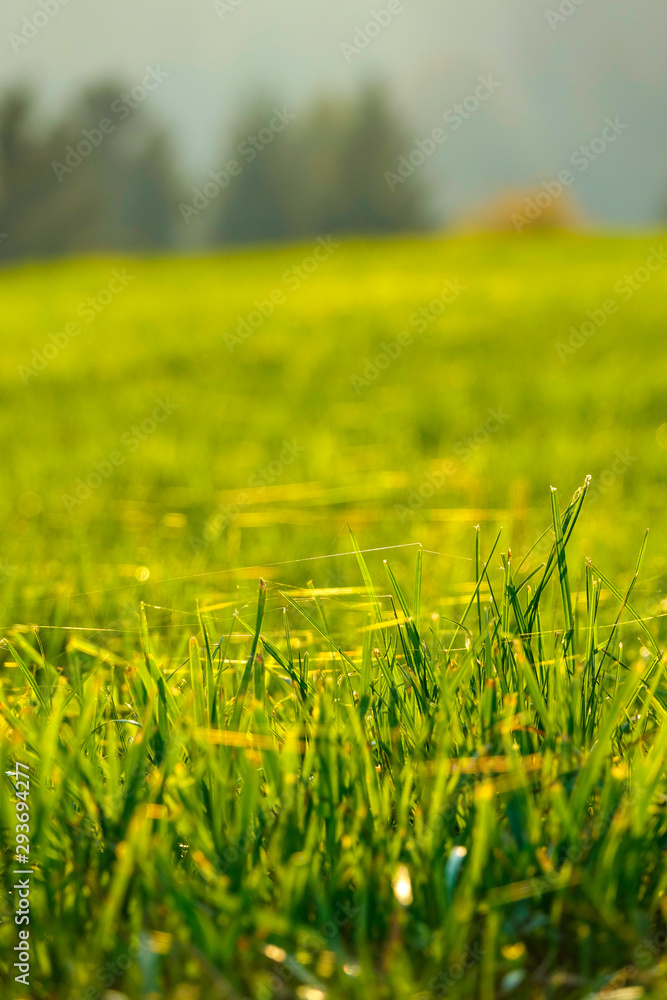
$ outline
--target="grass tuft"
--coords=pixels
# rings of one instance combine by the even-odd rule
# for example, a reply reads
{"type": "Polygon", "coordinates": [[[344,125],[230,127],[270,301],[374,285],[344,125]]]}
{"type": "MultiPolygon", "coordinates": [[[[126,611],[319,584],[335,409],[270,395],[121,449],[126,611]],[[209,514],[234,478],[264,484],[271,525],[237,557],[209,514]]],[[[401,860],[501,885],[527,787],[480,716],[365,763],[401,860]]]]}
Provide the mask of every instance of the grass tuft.
{"type": "MultiPolygon", "coordinates": [[[[385,594],[352,534],[361,587],[294,590],[261,580],[251,625],[237,606],[215,645],[211,613],[199,607],[185,660],[175,667],[141,607],[139,648],[119,653],[75,636],[46,659],[22,628],[8,632],[5,643],[15,665],[0,701],[0,751],[6,794],[0,798],[5,898],[12,900],[16,761],[30,765],[31,917],[35,995],[64,999],[112,989],[129,996],[288,998],[574,997],[659,995],[666,980],[667,698],[664,656],[651,630],[630,604],[647,544],[625,591],[589,561],[581,594],[573,587],[567,549],[586,500],[587,482],[561,512],[557,492],[551,491],[551,549],[541,561],[532,549],[521,562],[474,532],[474,580],[453,601],[451,618],[422,609],[423,552],[419,548],[410,592],[387,561],[385,594]]],[[[16,928],[8,912],[0,928],[0,972],[9,985],[16,928]]]]}

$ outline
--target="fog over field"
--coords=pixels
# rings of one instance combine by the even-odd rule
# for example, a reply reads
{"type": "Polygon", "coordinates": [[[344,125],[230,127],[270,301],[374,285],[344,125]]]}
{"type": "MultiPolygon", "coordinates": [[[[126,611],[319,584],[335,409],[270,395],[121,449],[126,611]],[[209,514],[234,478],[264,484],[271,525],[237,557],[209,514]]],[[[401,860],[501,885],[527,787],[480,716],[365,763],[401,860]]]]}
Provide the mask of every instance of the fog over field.
{"type": "Polygon", "coordinates": [[[367,80],[384,81],[416,139],[429,134],[449,108],[473,93],[479,76],[493,76],[500,84],[494,96],[429,163],[433,208],[438,218],[450,218],[508,188],[535,188],[567,166],[576,150],[598,137],[607,116],[628,125],[627,138],[578,179],[574,197],[592,223],[643,229],[661,222],[667,201],[667,109],[665,105],[667,6],[629,0],[507,0],[497,5],[485,0],[379,0],[374,5],[347,0],[327,4],[304,0],[217,0],[146,0],[139,4],[123,0],[41,0],[8,0],[0,13],[1,42],[0,91],[22,81],[36,86],[45,115],[55,114],[83,86],[103,79],[131,86],[141,80],[149,63],[170,74],[166,84],[151,96],[151,106],[173,130],[185,175],[194,177],[217,162],[225,135],[247,95],[261,92],[298,110],[322,93],[352,93],[367,80]]]}

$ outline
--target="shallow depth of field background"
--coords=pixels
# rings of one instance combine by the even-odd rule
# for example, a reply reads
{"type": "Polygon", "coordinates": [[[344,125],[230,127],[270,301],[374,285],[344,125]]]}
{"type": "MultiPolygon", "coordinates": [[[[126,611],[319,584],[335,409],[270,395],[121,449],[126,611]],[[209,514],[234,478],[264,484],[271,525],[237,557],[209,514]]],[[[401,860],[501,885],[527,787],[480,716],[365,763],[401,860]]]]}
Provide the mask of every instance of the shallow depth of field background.
{"type": "MultiPolygon", "coordinates": [[[[488,545],[500,525],[512,550],[521,555],[549,523],[549,485],[559,485],[564,502],[589,473],[595,485],[572,550],[623,576],[632,570],[645,527],[652,528],[649,554],[637,602],[646,613],[658,613],[665,594],[665,513],[662,499],[667,441],[663,320],[667,267],[625,303],[613,291],[617,282],[640,267],[661,240],[528,235],[396,241],[343,241],[298,290],[284,284],[285,273],[310,255],[314,244],[222,254],[191,260],[94,259],[23,265],[0,275],[6,325],[1,417],[4,624],[78,625],[134,632],[140,599],[157,606],[148,616],[162,627],[188,625],[197,597],[212,605],[254,591],[260,566],[268,580],[328,587],[359,584],[353,558],[298,561],[350,550],[348,523],[364,548],[421,543],[435,554],[425,556],[425,593],[432,611],[471,577],[475,524],[480,523],[488,545]],[[16,370],[31,363],[31,349],[47,342],[41,330],[62,330],[81,302],[106,286],[113,272],[125,270],[131,282],[46,368],[23,383],[16,370]],[[597,333],[562,361],[558,349],[596,306],[612,296],[620,308],[597,333]],[[276,288],[285,299],[250,337],[224,340],[276,288]],[[409,322],[416,311],[438,299],[447,282],[463,291],[419,332],[409,322]],[[414,336],[385,371],[366,366],[404,331],[414,336]],[[160,399],[174,411],[166,420],[140,430],[160,399]],[[491,410],[502,415],[501,426],[489,435],[482,430],[491,410]],[[114,451],[121,459],[108,479],[103,473],[114,451]]],[[[391,552],[392,565],[413,568],[414,548],[391,552]]]]}
{"type": "Polygon", "coordinates": [[[102,0],[64,6],[37,31],[29,0],[3,10],[0,82],[0,256],[1,332],[0,623],[50,626],[57,642],[64,627],[106,628],[133,641],[140,601],[150,604],[153,624],[186,632],[197,598],[229,616],[262,571],[273,582],[330,587],[359,584],[349,552],[348,523],[365,549],[396,546],[392,562],[411,571],[417,543],[426,548],[425,594],[433,611],[469,582],[476,523],[488,539],[502,525],[506,544],[521,553],[549,523],[549,486],[557,485],[565,499],[591,474],[594,487],[572,551],[622,574],[630,572],[645,528],[652,528],[648,560],[637,602],[646,614],[660,614],[665,596],[665,517],[663,501],[667,434],[663,317],[667,264],[628,285],[650,255],[660,263],[667,192],[664,9],[619,0],[554,16],[558,5],[508,3],[493,12],[480,3],[405,5],[381,32],[365,31],[374,13],[347,2],[325,11],[295,0],[279,11],[263,0],[182,10],[177,3],[113,6],[102,0]],[[193,221],[182,208],[278,107],[296,116],[193,221]],[[532,224],[511,222],[610,120],[623,123],[623,131],[532,224]],[[445,118],[448,141],[393,192],[385,178],[455,107],[476,92],[480,78],[493,81],[493,92],[461,119],[445,118]],[[114,133],[67,171],[55,167],[105,115],[113,119],[114,133]],[[126,114],[118,108],[152,67],[159,82],[126,114]],[[618,308],[592,336],[571,338],[610,298],[618,308]],[[280,301],[245,340],[250,315],[273,297],[280,301]],[[174,410],[163,423],[149,423],[159,399],[174,410]],[[120,290],[94,315],[85,302],[104,300],[110,281],[120,290]],[[331,248],[310,268],[318,237],[331,248]],[[73,320],[82,328],[75,338],[62,333],[73,320]]]}

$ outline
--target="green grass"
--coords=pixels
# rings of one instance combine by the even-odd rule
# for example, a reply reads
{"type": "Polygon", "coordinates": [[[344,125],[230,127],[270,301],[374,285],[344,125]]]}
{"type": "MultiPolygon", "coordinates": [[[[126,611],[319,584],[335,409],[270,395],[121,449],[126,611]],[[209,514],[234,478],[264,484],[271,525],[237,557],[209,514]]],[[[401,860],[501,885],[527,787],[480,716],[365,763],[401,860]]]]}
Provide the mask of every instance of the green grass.
{"type": "MultiPolygon", "coordinates": [[[[163,996],[169,1000],[329,998],[571,998],[661,995],[665,974],[665,680],[667,512],[664,504],[667,364],[662,331],[667,268],[660,268],[626,300],[620,289],[662,240],[530,236],[344,243],[294,288],[312,245],[179,260],[87,260],[27,265],[0,271],[3,303],[0,516],[0,748],[5,772],[18,760],[30,763],[32,988],[15,991],[16,999],[115,1000],[163,996]],[[572,355],[557,347],[610,297],[619,307],[572,355]],[[133,277],[92,323],[85,323],[85,304],[122,268],[133,277]],[[39,373],[26,377],[33,356],[77,317],[81,328],[39,373]],[[240,321],[279,290],[284,297],[251,337],[235,342],[240,321]],[[445,289],[451,300],[421,328],[417,314],[445,289]],[[395,357],[372,379],[366,364],[387,346],[395,357]],[[593,482],[559,510],[553,482],[567,498],[590,473],[593,482]],[[76,494],[97,468],[100,484],[76,494]]],[[[16,801],[8,781],[0,805],[3,883],[10,888],[16,801]]],[[[0,982],[8,998],[18,928],[7,918],[0,926],[0,982]]]]}
{"type": "MultiPolygon", "coordinates": [[[[461,558],[475,523],[504,528],[518,545],[527,545],[547,515],[549,485],[571,491],[590,473],[596,490],[621,451],[632,459],[627,471],[611,476],[576,542],[578,558],[594,554],[616,572],[625,572],[648,525],[652,532],[642,595],[649,612],[666,595],[667,517],[664,505],[667,359],[662,346],[667,267],[659,271],[574,355],[561,362],[556,347],[611,295],[617,281],[640,266],[662,240],[528,236],[344,243],[296,290],[282,279],[311,253],[312,245],[182,260],[91,260],[28,265],[0,272],[3,307],[0,514],[4,528],[0,544],[1,626],[22,622],[104,627],[121,619],[135,628],[138,602],[190,610],[196,598],[229,592],[240,578],[228,570],[347,550],[344,525],[350,522],[364,547],[416,543],[445,555],[431,558],[427,586],[433,599],[470,580],[470,564],[461,558]],[[106,286],[114,268],[136,276],[105,310],[62,350],[41,373],[24,384],[18,369],[74,319],[80,304],[106,286]],[[350,379],[405,329],[414,333],[414,342],[359,396],[350,379]],[[256,333],[230,353],[224,336],[277,288],[286,298],[256,333]],[[124,461],[84,503],[69,509],[62,500],[116,450],[124,461]],[[171,399],[179,409],[132,451],[121,439],[152,412],[158,398],[171,399]],[[456,279],[469,287],[420,333],[409,319],[456,279]],[[445,465],[453,470],[420,510],[400,519],[414,489],[429,492],[427,477],[445,465]],[[193,545],[216,512],[237,505],[238,512],[203,549],[193,545]],[[499,407],[511,417],[480,446],[465,444],[499,407]],[[268,483],[261,473],[278,460],[285,441],[296,441],[299,454],[268,483]],[[138,586],[137,567],[150,571],[146,586],[138,586]]],[[[280,579],[301,584],[308,568],[283,568],[280,579]]]]}
{"type": "MultiPolygon", "coordinates": [[[[585,565],[583,593],[573,590],[566,551],[585,509],[585,488],[561,511],[554,491],[548,557],[502,553],[498,537],[476,536],[474,583],[442,617],[422,606],[422,553],[417,553],[414,580],[399,584],[388,560],[376,581],[354,539],[357,587],[337,591],[260,585],[258,599],[231,612],[221,637],[205,607],[187,647],[171,651],[145,624],[134,655],[115,655],[102,641],[76,636],[55,662],[43,656],[36,637],[17,630],[8,642],[13,662],[2,696],[2,767],[10,772],[16,759],[30,765],[32,989],[15,995],[97,999],[109,986],[129,997],[397,998],[589,997],[604,989],[636,988],[618,997],[661,996],[665,985],[667,796],[665,656],[632,605],[642,558],[623,593],[594,564],[585,565]]],[[[6,979],[17,928],[10,920],[0,928],[2,974],[6,979]]],[[[0,808],[6,848],[15,822],[13,796],[4,794],[0,808]]]]}

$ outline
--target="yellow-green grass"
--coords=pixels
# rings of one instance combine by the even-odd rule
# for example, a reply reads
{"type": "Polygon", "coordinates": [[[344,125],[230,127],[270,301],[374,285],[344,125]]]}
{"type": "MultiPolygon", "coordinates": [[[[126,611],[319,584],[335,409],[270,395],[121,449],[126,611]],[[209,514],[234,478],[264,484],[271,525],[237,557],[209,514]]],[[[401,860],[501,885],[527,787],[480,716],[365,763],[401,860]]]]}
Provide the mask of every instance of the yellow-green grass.
{"type": "Polygon", "coordinates": [[[4,997],[58,1000],[206,1000],[210,997],[261,1000],[467,1000],[665,997],[667,816],[665,656],[633,605],[644,547],[629,586],[621,591],[601,568],[587,566],[582,607],[578,608],[571,582],[576,566],[565,559],[585,500],[585,488],[562,511],[553,491],[546,557],[501,553],[498,537],[475,547],[474,584],[446,618],[425,613],[419,555],[409,588],[398,583],[390,564],[375,582],[360,551],[353,556],[357,588],[336,592],[261,584],[252,605],[240,607],[221,636],[214,609],[203,608],[184,656],[142,617],[141,636],[121,655],[110,649],[107,635],[73,637],[65,652],[44,656],[37,637],[13,631],[0,696],[0,767],[7,775],[0,803],[0,968],[4,997]],[[20,986],[12,982],[17,951],[27,973],[20,986]]]}
{"type": "MultiPolygon", "coordinates": [[[[98,626],[129,617],[139,600],[190,611],[196,598],[229,592],[241,578],[223,571],[259,563],[283,562],[349,549],[340,530],[349,522],[366,548],[417,542],[442,555],[428,557],[430,597],[443,597],[448,583],[469,581],[471,528],[477,523],[501,526],[520,545],[549,517],[544,498],[551,483],[567,494],[588,474],[605,486],[585,517],[577,552],[607,560],[610,569],[626,570],[646,526],[652,528],[643,598],[655,611],[664,568],[667,357],[664,350],[667,268],[661,266],[629,300],[614,287],[643,264],[662,237],[634,239],[526,235],[522,236],[342,243],[300,282],[296,271],[313,252],[314,244],[175,260],[94,259],[23,265],[0,272],[3,312],[0,435],[3,474],[0,480],[2,626],[20,622],[98,626]],[[619,309],[581,348],[561,359],[557,347],[610,297],[619,309]],[[276,289],[284,299],[250,338],[229,348],[227,335],[276,289]],[[405,330],[415,338],[368,387],[351,380],[405,330]],[[132,279],[90,324],[78,311],[123,268],[132,279]],[[157,399],[171,400],[179,409],[133,450],[125,436],[151,414],[157,399]],[[82,504],[62,500],[116,451],[123,461],[82,504]],[[420,331],[409,319],[458,280],[466,288],[420,331]],[[70,321],[81,327],[38,375],[25,370],[70,321]],[[295,442],[298,453],[267,488],[260,473],[279,460],[285,441],[295,442]],[[432,493],[427,476],[444,470],[444,480],[418,511],[407,513],[414,490],[432,493]],[[490,408],[510,415],[495,433],[466,444],[485,425],[490,408]],[[618,451],[628,468],[614,474],[618,451]],[[205,572],[212,576],[160,584],[205,572]]],[[[295,582],[349,579],[350,558],[264,571],[266,576],[295,582]]]]}

